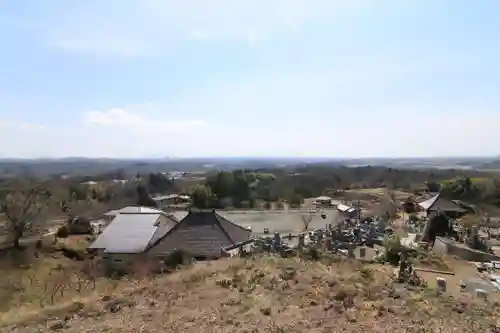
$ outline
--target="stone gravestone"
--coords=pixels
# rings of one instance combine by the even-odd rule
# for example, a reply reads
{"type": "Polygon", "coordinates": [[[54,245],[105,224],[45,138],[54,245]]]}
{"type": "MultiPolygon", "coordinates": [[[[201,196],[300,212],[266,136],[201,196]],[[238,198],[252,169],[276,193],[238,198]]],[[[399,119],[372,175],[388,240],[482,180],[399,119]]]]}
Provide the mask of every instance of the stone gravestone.
{"type": "Polygon", "coordinates": [[[367,241],[366,242],[367,246],[372,247],[373,247],[375,243],[375,239],[377,238],[377,234],[376,229],[374,225],[370,225],[367,237],[367,241]]]}
{"type": "Polygon", "coordinates": [[[331,242],[329,237],[327,236],[326,236],[322,239],[321,244],[321,249],[324,253],[325,252],[328,250],[329,246],[329,245],[331,242]]]}
{"type": "Polygon", "coordinates": [[[305,246],[305,235],[302,233],[298,235],[298,246],[301,248],[305,246]]]}
{"type": "Polygon", "coordinates": [[[355,258],[355,256],[354,249],[357,247],[353,244],[348,244],[348,249],[347,247],[348,252],[347,257],[350,258],[355,258]]]}
{"type": "Polygon", "coordinates": [[[238,256],[240,257],[244,257],[245,253],[244,250],[243,245],[240,245],[238,248],[238,256]]]}
{"type": "Polygon", "coordinates": [[[274,235],[273,243],[275,250],[277,250],[281,248],[281,238],[279,233],[277,232],[275,232],[274,235]]]}
{"type": "Polygon", "coordinates": [[[335,240],[331,237],[328,238],[327,246],[327,250],[331,252],[336,252],[335,245],[335,240]]]}
{"type": "Polygon", "coordinates": [[[408,264],[406,256],[404,253],[401,253],[400,256],[400,263],[399,261],[400,266],[399,267],[398,282],[403,282],[406,280],[407,276],[407,272],[408,264]]]}
{"type": "Polygon", "coordinates": [[[445,279],[441,277],[436,277],[436,281],[438,292],[446,292],[447,287],[447,283],[446,279],[445,279]]]}
{"type": "Polygon", "coordinates": [[[476,295],[480,298],[481,298],[486,301],[488,298],[488,292],[486,290],[482,289],[476,289],[476,295]]]}

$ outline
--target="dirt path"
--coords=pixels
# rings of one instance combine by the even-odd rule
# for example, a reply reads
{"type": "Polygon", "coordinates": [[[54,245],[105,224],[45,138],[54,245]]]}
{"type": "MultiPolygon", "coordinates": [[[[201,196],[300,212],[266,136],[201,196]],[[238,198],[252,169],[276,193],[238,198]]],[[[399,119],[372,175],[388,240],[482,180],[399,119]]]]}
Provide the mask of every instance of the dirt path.
{"type": "MultiPolygon", "coordinates": [[[[461,281],[472,279],[481,279],[480,275],[477,272],[472,263],[464,261],[453,259],[447,259],[446,262],[450,268],[455,274],[453,275],[447,275],[428,272],[418,272],[418,275],[425,279],[431,288],[437,288],[436,278],[439,277],[446,279],[447,285],[447,293],[457,297],[463,294],[460,287],[461,281]]],[[[500,295],[497,293],[490,293],[489,297],[493,298],[496,300],[500,299],[500,295]]]]}

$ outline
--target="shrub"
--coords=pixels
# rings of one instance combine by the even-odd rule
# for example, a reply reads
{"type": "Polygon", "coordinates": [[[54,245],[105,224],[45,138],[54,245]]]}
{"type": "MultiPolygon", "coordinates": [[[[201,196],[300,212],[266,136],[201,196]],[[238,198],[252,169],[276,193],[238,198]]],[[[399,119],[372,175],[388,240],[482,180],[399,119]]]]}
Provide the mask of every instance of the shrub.
{"type": "Polygon", "coordinates": [[[385,260],[390,263],[394,265],[398,265],[400,257],[400,252],[402,248],[400,237],[396,234],[392,234],[394,235],[387,235],[384,240],[385,254],[385,260]]]}
{"type": "Polygon", "coordinates": [[[56,235],[59,238],[65,238],[69,237],[70,234],[69,229],[67,226],[63,226],[59,228],[56,235]]]}

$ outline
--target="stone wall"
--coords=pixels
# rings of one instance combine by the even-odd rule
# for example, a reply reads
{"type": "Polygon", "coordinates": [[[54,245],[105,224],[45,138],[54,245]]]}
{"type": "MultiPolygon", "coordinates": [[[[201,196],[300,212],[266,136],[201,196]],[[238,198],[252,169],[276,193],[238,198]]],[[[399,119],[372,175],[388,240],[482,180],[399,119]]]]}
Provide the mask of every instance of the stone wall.
{"type": "Polygon", "coordinates": [[[162,255],[158,256],[153,253],[149,252],[133,254],[117,253],[109,253],[101,251],[97,252],[101,257],[105,274],[112,275],[113,273],[124,274],[133,273],[142,274],[149,272],[155,272],[159,273],[164,271],[168,267],[174,267],[178,265],[185,265],[192,262],[192,257],[187,253],[179,251],[175,251],[167,255],[162,255]]]}
{"type": "Polygon", "coordinates": [[[496,256],[492,254],[476,250],[469,248],[462,244],[459,244],[452,240],[445,238],[441,237],[437,237],[434,244],[433,250],[437,253],[444,255],[447,254],[457,256],[462,259],[465,260],[477,262],[482,262],[499,261],[500,257],[496,256]]]}
{"type": "Polygon", "coordinates": [[[114,273],[122,274],[131,273],[143,273],[146,271],[154,271],[158,269],[160,262],[158,258],[147,254],[147,253],[130,254],[120,253],[107,253],[105,252],[101,254],[102,258],[103,267],[106,274],[111,275],[114,273]]]}
{"type": "Polygon", "coordinates": [[[109,253],[104,253],[102,255],[104,267],[107,273],[111,273],[115,272],[124,273],[130,270],[135,262],[137,261],[138,257],[137,255],[133,254],[109,253]]]}

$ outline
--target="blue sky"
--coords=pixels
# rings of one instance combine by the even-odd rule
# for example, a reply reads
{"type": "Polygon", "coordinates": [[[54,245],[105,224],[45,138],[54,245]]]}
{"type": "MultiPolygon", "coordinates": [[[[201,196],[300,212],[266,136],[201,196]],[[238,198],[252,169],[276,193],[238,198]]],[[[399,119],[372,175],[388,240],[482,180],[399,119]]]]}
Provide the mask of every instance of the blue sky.
{"type": "Polygon", "coordinates": [[[500,153],[500,2],[493,0],[470,1],[462,0],[185,0],[125,0],[49,1],[3,0],[0,4],[0,139],[8,144],[0,145],[0,157],[81,156],[135,157],[154,156],[337,156],[341,157],[495,155],[500,153]]]}

